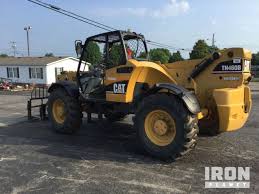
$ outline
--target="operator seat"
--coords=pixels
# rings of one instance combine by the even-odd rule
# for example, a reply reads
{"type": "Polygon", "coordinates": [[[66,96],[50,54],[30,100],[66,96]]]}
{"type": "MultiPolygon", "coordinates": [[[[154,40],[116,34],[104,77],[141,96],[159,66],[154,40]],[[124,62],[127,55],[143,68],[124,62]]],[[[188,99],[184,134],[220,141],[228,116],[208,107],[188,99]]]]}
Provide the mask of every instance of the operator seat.
{"type": "Polygon", "coordinates": [[[84,72],[80,77],[80,82],[82,87],[82,91],[84,95],[88,96],[91,93],[97,89],[101,86],[102,86],[103,76],[103,66],[100,66],[99,65],[92,67],[90,65],[89,69],[90,68],[89,72],[84,72]]]}

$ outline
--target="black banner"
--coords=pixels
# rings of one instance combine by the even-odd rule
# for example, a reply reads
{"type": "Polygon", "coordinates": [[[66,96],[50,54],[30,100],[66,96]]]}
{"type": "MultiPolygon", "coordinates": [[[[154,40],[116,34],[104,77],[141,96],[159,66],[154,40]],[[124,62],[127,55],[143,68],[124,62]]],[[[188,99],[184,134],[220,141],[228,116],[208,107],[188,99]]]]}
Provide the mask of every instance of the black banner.
{"type": "Polygon", "coordinates": [[[236,59],[229,61],[225,61],[220,63],[214,68],[213,73],[239,73],[243,71],[243,69],[242,60],[240,59],[236,59]]]}

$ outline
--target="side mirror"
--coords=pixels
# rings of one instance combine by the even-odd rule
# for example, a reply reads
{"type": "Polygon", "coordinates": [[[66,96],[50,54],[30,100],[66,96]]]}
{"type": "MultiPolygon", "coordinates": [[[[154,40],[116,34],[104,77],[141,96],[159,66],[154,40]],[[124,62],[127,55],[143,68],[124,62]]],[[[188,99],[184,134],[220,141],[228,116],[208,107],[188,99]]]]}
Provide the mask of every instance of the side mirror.
{"type": "Polygon", "coordinates": [[[77,57],[81,56],[83,49],[83,45],[81,40],[76,40],[75,43],[75,49],[77,56],[77,57]]]}

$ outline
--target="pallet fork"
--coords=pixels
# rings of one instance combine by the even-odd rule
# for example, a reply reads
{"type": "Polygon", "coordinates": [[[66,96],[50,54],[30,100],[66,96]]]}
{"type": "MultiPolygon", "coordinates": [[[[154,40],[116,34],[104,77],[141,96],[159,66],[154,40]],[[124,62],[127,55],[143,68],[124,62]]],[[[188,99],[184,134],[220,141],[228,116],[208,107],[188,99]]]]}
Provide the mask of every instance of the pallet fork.
{"type": "Polygon", "coordinates": [[[27,108],[28,116],[28,120],[31,120],[36,117],[34,116],[32,116],[32,109],[35,108],[39,107],[39,115],[40,115],[39,119],[42,120],[46,120],[47,118],[46,110],[47,104],[46,100],[48,99],[48,88],[45,86],[40,86],[38,87],[34,87],[31,93],[30,99],[27,102],[27,108]],[[34,104],[31,102],[36,102],[36,105],[32,105],[34,104]]]}

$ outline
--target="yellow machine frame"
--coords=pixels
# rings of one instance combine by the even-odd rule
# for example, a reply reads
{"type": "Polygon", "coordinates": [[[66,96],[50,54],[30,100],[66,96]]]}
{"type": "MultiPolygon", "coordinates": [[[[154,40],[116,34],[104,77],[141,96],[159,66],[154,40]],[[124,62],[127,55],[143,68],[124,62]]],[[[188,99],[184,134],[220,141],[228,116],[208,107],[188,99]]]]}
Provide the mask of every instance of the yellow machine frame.
{"type": "Polygon", "coordinates": [[[105,85],[109,85],[114,83],[128,80],[127,92],[124,94],[115,94],[110,92],[106,92],[106,100],[114,102],[131,103],[133,100],[134,90],[136,83],[146,83],[151,87],[158,83],[170,83],[183,86],[185,88],[194,92],[200,104],[202,111],[199,115],[199,118],[209,122],[208,118],[213,116],[216,113],[211,110],[216,109],[218,118],[220,132],[231,131],[241,128],[247,120],[251,107],[252,102],[250,89],[247,85],[251,76],[249,68],[243,69],[242,72],[220,72],[214,73],[215,67],[221,62],[239,59],[244,63],[251,60],[251,52],[247,50],[239,48],[234,48],[221,51],[222,54],[219,59],[210,64],[201,74],[194,79],[188,79],[195,66],[203,60],[191,60],[173,63],[164,65],[151,62],[141,62],[131,59],[123,67],[133,67],[133,71],[125,74],[117,74],[116,69],[122,66],[119,66],[106,70],[104,82],[105,85]]]}

